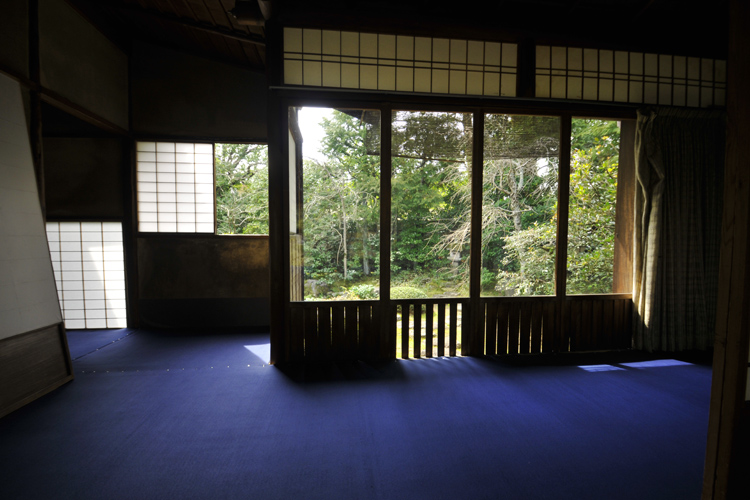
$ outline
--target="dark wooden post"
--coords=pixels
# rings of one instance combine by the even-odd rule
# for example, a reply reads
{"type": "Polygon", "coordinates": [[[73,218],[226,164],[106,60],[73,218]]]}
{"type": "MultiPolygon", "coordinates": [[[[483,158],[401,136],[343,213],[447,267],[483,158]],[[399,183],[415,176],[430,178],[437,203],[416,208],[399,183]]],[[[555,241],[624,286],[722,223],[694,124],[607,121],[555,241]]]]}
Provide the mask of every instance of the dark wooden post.
{"type": "Polygon", "coordinates": [[[724,200],[717,308],[717,321],[714,346],[713,373],[703,489],[703,500],[721,500],[727,498],[744,498],[740,482],[745,481],[747,470],[740,470],[736,455],[742,410],[746,405],[745,398],[750,327],[750,165],[745,146],[750,130],[750,96],[746,90],[750,85],[750,32],[746,28],[750,18],[750,4],[740,0],[731,0],[730,5],[727,104],[728,125],[724,183],[724,200]]]}
{"type": "Polygon", "coordinates": [[[380,182],[380,260],[379,264],[380,280],[380,331],[381,339],[385,338],[388,351],[387,359],[395,359],[396,350],[395,306],[390,305],[390,277],[391,269],[390,264],[391,242],[390,238],[392,209],[391,200],[392,168],[392,135],[392,113],[390,107],[381,107],[380,111],[381,117],[381,148],[380,155],[381,159],[380,182]]]}
{"type": "Polygon", "coordinates": [[[482,243],[482,207],[483,175],[484,123],[484,112],[474,112],[473,129],[472,176],[471,221],[470,262],[470,284],[469,331],[467,332],[465,326],[468,322],[462,321],[462,355],[480,356],[484,353],[483,330],[484,323],[480,297],[481,291],[482,243]]]}
{"type": "Polygon", "coordinates": [[[557,306],[557,330],[558,346],[561,351],[567,350],[567,343],[565,337],[567,330],[567,312],[566,303],[568,228],[570,185],[570,160],[572,119],[571,115],[562,115],[560,125],[558,191],[557,232],[555,266],[555,291],[557,306]]]}

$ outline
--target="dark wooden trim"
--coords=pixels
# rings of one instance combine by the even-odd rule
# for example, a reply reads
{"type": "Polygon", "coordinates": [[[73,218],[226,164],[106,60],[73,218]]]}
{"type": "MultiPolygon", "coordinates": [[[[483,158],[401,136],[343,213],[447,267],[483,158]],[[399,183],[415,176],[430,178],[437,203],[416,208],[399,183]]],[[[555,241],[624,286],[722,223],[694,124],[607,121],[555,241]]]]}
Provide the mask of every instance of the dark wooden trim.
{"type": "Polygon", "coordinates": [[[535,98],[536,68],[536,45],[534,40],[527,39],[519,42],[518,47],[518,55],[517,96],[523,98],[535,98]]]}
{"type": "MultiPolygon", "coordinates": [[[[158,239],[162,238],[191,239],[213,239],[217,238],[221,239],[228,238],[268,239],[270,235],[264,235],[260,234],[256,235],[250,234],[219,234],[208,232],[197,232],[193,233],[179,232],[140,232],[136,231],[136,235],[138,239],[158,239]]],[[[84,220],[86,219],[74,218],[72,220],[84,220]]],[[[64,218],[55,218],[61,220],[67,220],[64,218]]],[[[95,219],[97,221],[103,219],[95,219]]],[[[118,221],[121,219],[116,219],[114,220],[118,221]]]]}
{"type": "Polygon", "coordinates": [[[472,189],[471,206],[470,267],[469,333],[467,336],[462,322],[462,355],[482,355],[484,351],[483,340],[484,320],[483,309],[480,304],[481,298],[482,243],[482,220],[484,137],[484,112],[475,112],[473,116],[471,182],[472,189]]]}
{"type": "MultiPolygon", "coordinates": [[[[380,156],[381,160],[380,179],[380,215],[379,253],[380,293],[381,335],[385,338],[389,351],[388,359],[396,359],[396,328],[391,326],[391,304],[390,300],[391,276],[391,239],[392,205],[391,195],[392,183],[392,112],[390,108],[383,105],[380,109],[381,135],[381,147],[380,156]]],[[[393,320],[395,323],[395,306],[393,307],[393,320]]]]}
{"type": "Polygon", "coordinates": [[[14,80],[24,87],[29,90],[38,90],[39,85],[31,80],[25,76],[10,68],[0,63],[0,73],[14,80]]]}
{"type": "Polygon", "coordinates": [[[41,100],[71,115],[110,133],[123,136],[129,136],[129,131],[94,113],[89,110],[54,91],[41,87],[41,100]]]}
{"type": "Polygon", "coordinates": [[[558,329],[554,337],[559,338],[564,336],[563,329],[567,322],[567,309],[564,305],[566,294],[567,260],[570,184],[570,173],[572,116],[563,114],[560,119],[559,167],[558,178],[558,205],[556,239],[555,268],[555,294],[557,298],[557,318],[556,322],[558,329]]]}
{"type": "Polygon", "coordinates": [[[179,135],[147,134],[137,133],[132,135],[133,139],[138,142],[185,142],[205,144],[223,144],[227,143],[234,144],[247,144],[268,145],[267,138],[260,139],[256,138],[240,137],[227,137],[189,136],[179,135]]]}
{"type": "Polygon", "coordinates": [[[127,312],[127,325],[131,328],[136,328],[140,326],[140,317],[139,308],[140,294],[138,260],[138,247],[137,242],[139,235],[138,231],[136,162],[135,141],[129,140],[126,148],[122,148],[127,152],[123,161],[124,168],[122,173],[123,185],[122,189],[123,201],[123,216],[122,223],[125,269],[126,304],[127,312]]]}
{"type": "Polygon", "coordinates": [[[563,298],[566,294],[568,227],[571,167],[570,163],[571,133],[571,115],[563,115],[560,121],[560,130],[559,155],[557,229],[555,273],[555,293],[558,298],[563,298]]]}
{"type": "Polygon", "coordinates": [[[632,299],[632,293],[611,293],[609,294],[588,294],[570,295],[566,295],[565,299],[566,301],[589,300],[604,300],[602,301],[611,300],[628,299],[632,299]]]}
{"type": "Polygon", "coordinates": [[[216,25],[201,22],[186,18],[182,18],[162,12],[141,7],[135,4],[120,2],[114,4],[110,4],[111,7],[125,12],[129,12],[135,15],[175,24],[191,29],[197,30],[229,39],[252,44],[266,46],[266,40],[261,36],[249,33],[243,33],[228,29],[224,29],[216,25]]]}
{"type": "Polygon", "coordinates": [[[16,81],[31,92],[38,92],[42,101],[68,113],[69,114],[101,129],[116,135],[126,136],[130,133],[121,127],[94,113],[62,96],[56,92],[41,86],[40,84],[29,79],[7,67],[0,66],[0,72],[16,81]]]}
{"type": "Polygon", "coordinates": [[[64,326],[62,322],[0,340],[0,400],[0,418],[18,409],[74,379],[69,350],[64,326]]]}
{"type": "Polygon", "coordinates": [[[35,174],[39,201],[43,220],[46,220],[46,201],[43,159],[42,116],[42,102],[39,90],[41,86],[40,82],[39,19],[39,0],[32,0],[28,2],[29,26],[28,40],[29,46],[29,72],[30,80],[36,84],[34,89],[30,89],[30,115],[29,132],[30,146],[35,174]]]}
{"type": "Polygon", "coordinates": [[[733,469],[740,465],[733,462],[733,451],[740,433],[739,424],[744,406],[750,321],[750,176],[745,144],[750,133],[750,98],[746,91],[750,83],[750,66],[746,63],[750,55],[750,32],[746,28],[750,19],[750,4],[740,0],[730,0],[730,32],[727,97],[727,144],[724,177],[723,213],[717,308],[717,320],[714,344],[713,371],[706,455],[703,483],[703,500],[722,500],[726,498],[740,498],[748,492],[737,491],[739,484],[731,479],[745,474],[735,474],[733,469]]]}
{"type": "Polygon", "coordinates": [[[419,93],[399,93],[384,91],[374,91],[293,86],[272,86],[270,90],[285,99],[306,105],[333,107],[341,106],[342,102],[358,103],[353,107],[364,108],[378,108],[380,103],[387,101],[396,109],[418,110],[423,111],[466,112],[474,108],[483,108],[485,112],[540,115],[557,115],[568,114],[579,117],[622,119],[636,119],[637,109],[643,105],[638,104],[569,100],[535,99],[519,97],[490,97],[419,93]]]}
{"type": "Polygon", "coordinates": [[[288,136],[288,102],[280,98],[274,93],[270,93],[268,102],[269,176],[269,219],[270,291],[270,337],[271,343],[270,364],[289,361],[289,348],[286,310],[289,299],[289,255],[288,170],[289,153],[288,136]]]}

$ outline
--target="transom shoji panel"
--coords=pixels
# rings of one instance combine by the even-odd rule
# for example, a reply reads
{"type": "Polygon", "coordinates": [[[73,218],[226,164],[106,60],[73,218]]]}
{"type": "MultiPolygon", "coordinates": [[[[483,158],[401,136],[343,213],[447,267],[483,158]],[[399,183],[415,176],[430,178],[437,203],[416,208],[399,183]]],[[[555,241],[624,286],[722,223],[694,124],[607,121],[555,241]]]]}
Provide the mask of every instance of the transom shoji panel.
{"type": "Polygon", "coordinates": [[[46,226],[51,258],[61,307],[66,328],[70,329],[97,328],[123,328],[127,326],[123,244],[121,223],[99,222],[48,222],[46,226]]]}
{"type": "Polygon", "coordinates": [[[697,107],[725,106],[726,89],[726,61],[719,60],[659,54],[552,46],[536,46],[536,97],[546,98],[573,99],[697,107]]]}
{"type": "Polygon", "coordinates": [[[213,144],[158,142],[137,142],[137,158],[138,229],[142,232],[214,232],[214,159],[213,144]]]}
{"type": "Polygon", "coordinates": [[[509,43],[340,31],[314,29],[284,28],[284,84],[293,85],[387,91],[492,96],[516,96],[517,44],[509,43]]]}

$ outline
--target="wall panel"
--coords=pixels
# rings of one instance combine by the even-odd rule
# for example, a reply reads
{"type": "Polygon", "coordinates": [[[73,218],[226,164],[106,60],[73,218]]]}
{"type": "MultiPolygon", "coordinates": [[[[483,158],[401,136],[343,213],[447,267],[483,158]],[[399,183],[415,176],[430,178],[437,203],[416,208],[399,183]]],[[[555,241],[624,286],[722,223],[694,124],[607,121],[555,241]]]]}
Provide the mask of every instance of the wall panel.
{"type": "Polygon", "coordinates": [[[18,84],[0,74],[0,340],[62,321],[58,302],[37,189],[20,89],[18,84]]]}
{"type": "Polygon", "coordinates": [[[29,61],[28,8],[28,0],[4,0],[2,14],[0,18],[0,67],[4,67],[23,77],[29,77],[28,65],[29,61]]]}
{"type": "Polygon", "coordinates": [[[270,289],[268,238],[264,236],[219,236],[209,235],[184,237],[174,236],[143,237],[138,239],[138,264],[140,297],[139,310],[143,324],[161,326],[229,326],[268,325],[269,319],[268,313],[270,289]]]}
{"type": "Polygon", "coordinates": [[[122,218],[124,214],[122,176],[126,155],[121,139],[85,138],[57,138],[45,137],[43,144],[46,206],[48,219],[65,218],[87,219],[122,218]]]}
{"type": "Polygon", "coordinates": [[[19,84],[0,74],[0,417],[71,379],[70,359],[61,324],[61,314],[57,296],[33,166],[26,122],[19,84]]]}
{"type": "Polygon", "coordinates": [[[67,342],[62,324],[58,324],[30,332],[0,340],[0,417],[1,417],[73,379],[72,368],[67,342]]]}
{"type": "Polygon", "coordinates": [[[40,0],[39,9],[41,84],[48,89],[125,130],[129,129],[128,110],[128,57],[93,26],[82,17],[63,0],[40,0]]]}
{"type": "Polygon", "coordinates": [[[181,137],[195,139],[214,139],[226,141],[262,141],[266,140],[267,90],[265,75],[234,66],[159,47],[135,42],[132,65],[133,130],[136,134],[165,137],[181,137]]]}

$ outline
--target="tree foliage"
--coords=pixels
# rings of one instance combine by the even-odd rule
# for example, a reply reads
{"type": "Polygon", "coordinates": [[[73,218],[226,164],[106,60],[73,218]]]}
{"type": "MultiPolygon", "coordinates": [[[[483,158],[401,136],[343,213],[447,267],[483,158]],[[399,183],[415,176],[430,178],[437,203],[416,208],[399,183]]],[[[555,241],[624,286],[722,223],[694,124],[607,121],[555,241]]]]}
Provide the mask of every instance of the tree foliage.
{"type": "MultiPolygon", "coordinates": [[[[615,209],[619,144],[619,130],[616,122],[596,120],[574,120],[572,129],[567,271],[567,294],[596,293],[607,293],[612,291],[614,249],[615,209]]],[[[502,290],[515,289],[519,294],[540,295],[554,294],[554,259],[556,244],[556,202],[551,215],[505,237],[506,248],[509,252],[503,260],[504,268],[499,271],[497,288],[502,290]]]]}
{"type": "Polygon", "coordinates": [[[218,234],[268,234],[268,169],[267,146],[260,144],[216,144],[215,155],[215,177],[217,230],[218,234]]]}
{"type": "MultiPolygon", "coordinates": [[[[444,293],[465,295],[468,291],[468,257],[471,234],[471,193],[473,126],[471,113],[395,111],[392,118],[391,257],[392,285],[431,296],[444,293]]],[[[496,115],[485,116],[482,209],[482,289],[484,294],[554,294],[560,118],[553,117],[496,115]]],[[[349,297],[372,298],[379,266],[380,194],[379,121],[376,112],[336,111],[323,121],[322,160],[305,160],[303,177],[305,277],[331,284],[341,280],[341,293],[349,297]]],[[[611,290],[619,131],[616,122],[573,120],[568,269],[568,293],[599,293],[611,290]]]]}

